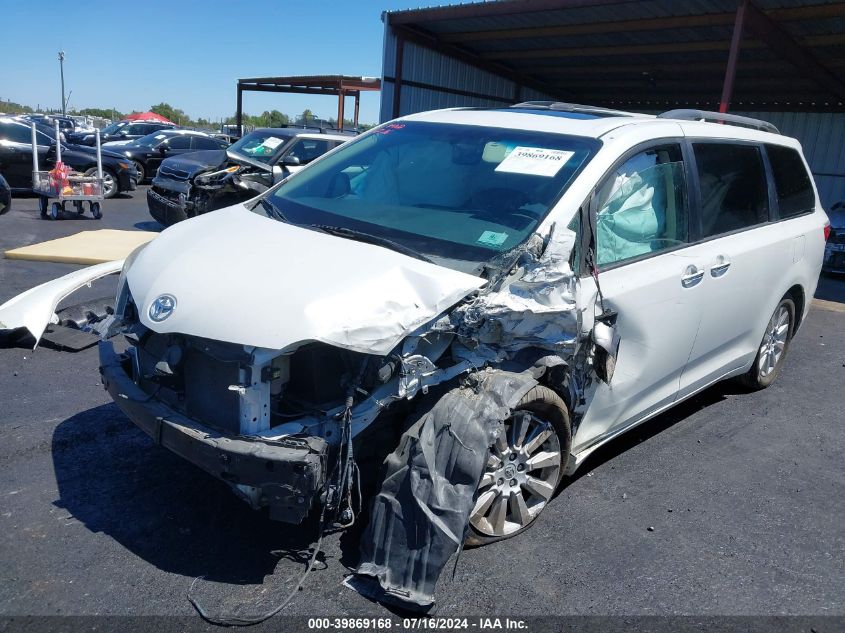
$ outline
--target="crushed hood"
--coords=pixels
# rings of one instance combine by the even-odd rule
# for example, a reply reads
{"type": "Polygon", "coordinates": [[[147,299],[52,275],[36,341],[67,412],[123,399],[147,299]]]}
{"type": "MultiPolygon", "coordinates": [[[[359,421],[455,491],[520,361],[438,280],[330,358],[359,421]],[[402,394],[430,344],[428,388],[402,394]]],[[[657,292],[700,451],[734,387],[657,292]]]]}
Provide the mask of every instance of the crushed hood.
{"type": "Polygon", "coordinates": [[[224,167],[228,161],[228,157],[225,150],[203,150],[174,156],[166,159],[162,162],[162,166],[168,169],[186,173],[189,179],[200,173],[210,170],[224,167]]]}
{"type": "Polygon", "coordinates": [[[305,342],[318,341],[360,352],[384,355],[394,348],[404,336],[483,285],[484,279],[418,260],[381,247],[313,231],[263,217],[237,205],[169,227],[140,253],[127,272],[127,281],[143,324],[158,333],[181,333],[250,346],[291,351],[305,342]],[[176,307],[165,321],[153,322],[148,315],[152,301],[165,294],[175,297],[176,307]]]}

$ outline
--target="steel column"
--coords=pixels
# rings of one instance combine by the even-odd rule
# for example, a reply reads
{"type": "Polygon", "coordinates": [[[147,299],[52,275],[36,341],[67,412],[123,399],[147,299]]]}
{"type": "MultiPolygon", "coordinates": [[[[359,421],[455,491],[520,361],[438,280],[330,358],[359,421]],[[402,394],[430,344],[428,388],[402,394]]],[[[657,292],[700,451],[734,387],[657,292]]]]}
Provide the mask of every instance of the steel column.
{"type": "Polygon", "coordinates": [[[343,88],[340,87],[338,97],[338,109],[337,128],[342,131],[343,128],[344,112],[346,92],[343,88]]]}
{"type": "Polygon", "coordinates": [[[403,71],[404,37],[396,33],[396,45],[395,60],[393,94],[392,118],[397,118],[400,113],[400,105],[403,71]]]}
{"type": "Polygon", "coordinates": [[[238,137],[243,136],[242,129],[242,87],[239,81],[237,88],[237,98],[236,117],[237,133],[238,137]]]}
{"type": "Polygon", "coordinates": [[[720,101],[719,112],[724,113],[728,111],[729,106],[733,93],[733,88],[740,49],[746,9],[749,0],[739,0],[736,15],[730,48],[729,57],[724,79],[722,93],[720,101]]]}
{"type": "Polygon", "coordinates": [[[353,120],[355,129],[358,129],[359,114],[360,96],[360,92],[356,91],[355,93],[354,112],[354,116],[353,120]]]}

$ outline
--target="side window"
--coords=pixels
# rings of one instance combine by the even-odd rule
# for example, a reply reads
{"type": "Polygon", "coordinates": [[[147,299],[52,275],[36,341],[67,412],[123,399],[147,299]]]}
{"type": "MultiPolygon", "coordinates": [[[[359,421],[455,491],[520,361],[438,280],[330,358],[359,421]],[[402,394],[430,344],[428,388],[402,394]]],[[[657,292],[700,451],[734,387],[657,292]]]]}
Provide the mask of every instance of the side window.
{"type": "Polygon", "coordinates": [[[287,153],[290,156],[294,156],[299,159],[301,164],[305,165],[325,153],[331,148],[329,140],[301,138],[296,141],[287,153]]]}
{"type": "Polygon", "coordinates": [[[177,135],[172,137],[171,137],[168,143],[170,149],[177,150],[183,150],[191,148],[191,135],[177,135]]]}
{"type": "Polygon", "coordinates": [[[798,152],[791,148],[774,145],[766,145],[766,149],[773,172],[778,201],[779,215],[781,219],[794,217],[815,210],[815,196],[810,178],[798,152]]]}
{"type": "Polygon", "coordinates": [[[204,150],[221,149],[221,143],[213,138],[203,137],[194,137],[195,144],[195,148],[199,150],[204,150]]]}
{"type": "Polygon", "coordinates": [[[4,124],[1,129],[0,136],[6,140],[19,143],[31,144],[31,129],[22,125],[10,124],[4,124]]]}
{"type": "Polygon", "coordinates": [[[693,147],[696,161],[701,194],[701,219],[702,237],[705,238],[750,227],[768,221],[768,194],[765,173],[760,148],[755,146],[724,143],[695,143],[693,147]]]}
{"type": "Polygon", "coordinates": [[[617,263],[652,253],[657,253],[688,242],[688,206],[681,148],[676,143],[648,149],[633,156],[617,168],[599,188],[596,222],[596,262],[599,266],[617,263]]]}

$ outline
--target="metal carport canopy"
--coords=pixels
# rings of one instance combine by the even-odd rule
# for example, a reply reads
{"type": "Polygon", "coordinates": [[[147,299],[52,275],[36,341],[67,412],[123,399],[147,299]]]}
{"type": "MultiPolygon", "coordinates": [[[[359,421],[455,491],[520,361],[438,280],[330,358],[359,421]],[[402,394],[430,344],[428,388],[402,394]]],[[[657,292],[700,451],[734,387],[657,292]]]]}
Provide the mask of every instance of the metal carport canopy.
{"type": "MultiPolygon", "coordinates": [[[[674,107],[767,111],[845,111],[845,0],[526,0],[501,1],[389,12],[382,17],[397,39],[394,76],[384,76],[384,81],[393,83],[393,115],[399,115],[404,41],[420,45],[516,83],[513,101],[521,101],[520,87],[531,88],[562,100],[625,109],[662,110],[674,107]]],[[[458,89],[404,79],[408,85],[458,94],[458,89]]]]}
{"type": "Polygon", "coordinates": [[[338,126],[342,130],[344,117],[344,101],[347,96],[354,96],[355,101],[353,122],[357,128],[360,102],[360,92],[365,91],[378,91],[382,88],[380,79],[371,77],[336,75],[313,75],[309,76],[288,76],[238,79],[237,96],[236,121],[239,131],[242,127],[242,92],[249,91],[305,94],[338,96],[338,126]]]}

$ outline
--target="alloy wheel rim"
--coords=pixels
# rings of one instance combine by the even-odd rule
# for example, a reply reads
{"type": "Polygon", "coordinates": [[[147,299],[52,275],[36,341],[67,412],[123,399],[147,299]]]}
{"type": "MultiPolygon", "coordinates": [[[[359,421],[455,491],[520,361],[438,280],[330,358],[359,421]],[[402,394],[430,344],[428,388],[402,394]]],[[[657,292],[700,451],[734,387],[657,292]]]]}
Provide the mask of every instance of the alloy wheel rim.
{"type": "Polygon", "coordinates": [[[103,176],[103,190],[104,196],[108,197],[112,195],[115,185],[114,180],[111,175],[104,171],[103,176]]]}
{"type": "Polygon", "coordinates": [[[766,378],[775,370],[783,355],[788,337],[790,320],[789,310],[782,304],[775,312],[769,322],[760,349],[759,374],[761,378],[766,378]]]}
{"type": "Polygon", "coordinates": [[[529,525],[539,514],[553,495],[559,478],[561,466],[561,452],[559,439],[552,425],[529,411],[517,411],[505,421],[505,429],[491,448],[485,470],[480,482],[475,505],[470,516],[470,524],[481,534],[494,537],[507,536],[529,525]]]}

